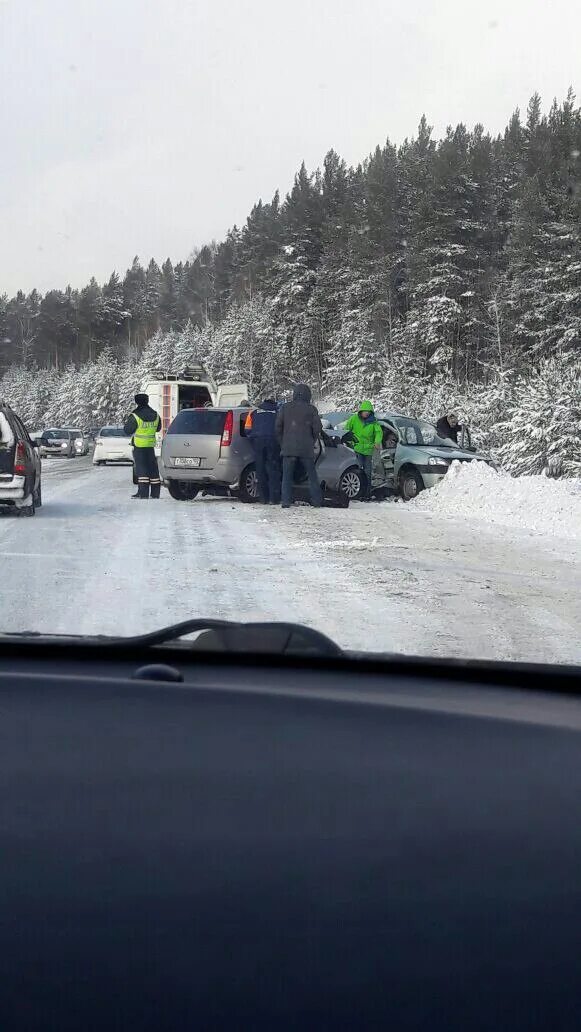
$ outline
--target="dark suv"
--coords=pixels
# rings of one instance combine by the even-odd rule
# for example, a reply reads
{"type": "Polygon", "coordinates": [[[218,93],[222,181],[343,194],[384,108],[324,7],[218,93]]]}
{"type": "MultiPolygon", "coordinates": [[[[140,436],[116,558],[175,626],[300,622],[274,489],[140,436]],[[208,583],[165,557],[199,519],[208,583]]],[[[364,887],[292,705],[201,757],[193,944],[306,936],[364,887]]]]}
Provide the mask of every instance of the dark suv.
{"type": "Polygon", "coordinates": [[[36,508],[42,505],[41,488],[41,464],[37,443],[32,441],[21,420],[6,403],[0,401],[0,506],[12,506],[20,517],[33,516],[36,508]]]}

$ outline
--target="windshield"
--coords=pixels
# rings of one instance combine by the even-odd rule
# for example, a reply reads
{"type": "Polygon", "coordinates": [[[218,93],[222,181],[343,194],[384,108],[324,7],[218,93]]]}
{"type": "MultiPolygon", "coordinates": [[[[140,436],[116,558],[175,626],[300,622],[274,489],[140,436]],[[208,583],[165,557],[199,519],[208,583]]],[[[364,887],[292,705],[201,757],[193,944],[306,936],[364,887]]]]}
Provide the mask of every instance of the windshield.
{"type": "Polygon", "coordinates": [[[391,422],[397,427],[400,432],[400,441],[408,445],[433,446],[445,448],[459,447],[448,439],[441,438],[438,434],[435,427],[430,423],[397,416],[392,418],[391,422]]]}
{"type": "Polygon", "coordinates": [[[349,650],[449,658],[581,664],[581,4],[569,3],[350,0],[217,0],[0,2],[2,121],[0,185],[0,400],[13,425],[42,433],[41,443],[3,439],[0,475],[0,631],[129,637],[193,618],[302,623],[349,650]]]}

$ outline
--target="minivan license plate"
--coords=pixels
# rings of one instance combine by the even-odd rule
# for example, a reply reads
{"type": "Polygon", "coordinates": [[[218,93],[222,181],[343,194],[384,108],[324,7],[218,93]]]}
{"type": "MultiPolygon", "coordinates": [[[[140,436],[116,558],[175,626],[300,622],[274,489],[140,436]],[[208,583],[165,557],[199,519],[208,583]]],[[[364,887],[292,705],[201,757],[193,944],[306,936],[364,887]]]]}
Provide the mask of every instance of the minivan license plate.
{"type": "Polygon", "coordinates": [[[174,465],[178,466],[200,467],[201,463],[201,457],[175,457],[174,460],[174,465]]]}

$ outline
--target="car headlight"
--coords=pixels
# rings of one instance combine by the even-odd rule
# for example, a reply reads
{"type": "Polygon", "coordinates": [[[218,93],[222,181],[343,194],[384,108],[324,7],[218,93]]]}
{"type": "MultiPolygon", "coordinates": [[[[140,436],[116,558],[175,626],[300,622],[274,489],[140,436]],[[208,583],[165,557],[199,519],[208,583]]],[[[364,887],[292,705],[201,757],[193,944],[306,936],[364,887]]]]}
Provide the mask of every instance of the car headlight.
{"type": "Polygon", "coordinates": [[[67,442],[62,442],[61,445],[61,449],[66,450],[66,449],[68,446],[67,442]]]}
{"type": "Polygon", "coordinates": [[[449,464],[448,460],[443,458],[434,456],[430,456],[428,459],[428,466],[441,466],[443,465],[447,467],[449,464]]]}

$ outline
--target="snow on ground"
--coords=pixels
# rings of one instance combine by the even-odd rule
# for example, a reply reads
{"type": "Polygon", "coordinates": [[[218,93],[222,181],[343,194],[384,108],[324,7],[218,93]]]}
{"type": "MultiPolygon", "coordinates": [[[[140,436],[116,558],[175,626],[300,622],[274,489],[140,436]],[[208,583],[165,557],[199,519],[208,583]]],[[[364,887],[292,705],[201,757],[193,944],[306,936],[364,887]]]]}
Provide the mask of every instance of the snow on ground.
{"type": "Polygon", "coordinates": [[[511,477],[507,474],[498,473],[484,462],[453,462],[447,475],[436,488],[423,492],[411,503],[416,510],[449,517],[482,521],[488,524],[543,535],[571,538],[581,541],[581,480],[555,480],[540,476],[511,477]]]}
{"type": "Polygon", "coordinates": [[[348,648],[427,655],[581,663],[581,597],[581,545],[570,538],[527,536],[491,525],[455,509],[453,518],[404,503],[352,504],[348,510],[249,506],[230,499],[198,498],[194,503],[177,503],[164,491],[159,502],[132,501],[131,468],[93,468],[87,458],[43,462],[43,507],[33,520],[0,514],[0,631],[34,630],[49,633],[129,635],[197,615],[243,620],[275,619],[299,621],[317,627],[348,648]]]}

